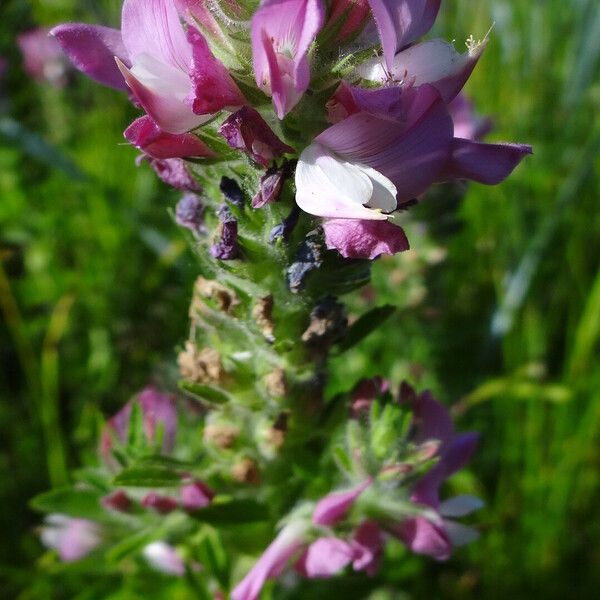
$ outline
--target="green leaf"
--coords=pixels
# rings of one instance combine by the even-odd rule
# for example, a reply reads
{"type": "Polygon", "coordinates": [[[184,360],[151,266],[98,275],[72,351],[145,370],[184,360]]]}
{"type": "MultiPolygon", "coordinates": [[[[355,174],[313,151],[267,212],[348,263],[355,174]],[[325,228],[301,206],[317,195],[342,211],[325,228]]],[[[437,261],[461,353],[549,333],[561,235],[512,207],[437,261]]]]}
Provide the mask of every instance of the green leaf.
{"type": "Polygon", "coordinates": [[[215,525],[239,524],[250,523],[267,520],[269,515],[266,506],[252,499],[241,499],[239,500],[230,500],[219,502],[214,502],[208,506],[190,513],[193,518],[199,521],[215,525]]]}
{"type": "Polygon", "coordinates": [[[113,483],[116,486],[143,487],[175,487],[181,483],[181,479],[178,473],[168,468],[157,466],[137,466],[125,470],[120,473],[114,478],[113,483]]]}
{"type": "Polygon", "coordinates": [[[385,306],[376,307],[361,316],[349,329],[345,337],[338,345],[338,353],[341,353],[353,347],[359,343],[372,332],[378,328],[396,311],[396,307],[392,305],[383,305],[385,306]]]}
{"type": "Polygon", "coordinates": [[[224,404],[232,400],[230,394],[221,388],[205,384],[199,384],[186,381],[180,381],[178,384],[182,390],[196,397],[201,400],[216,404],[224,404]]]}
{"type": "Polygon", "coordinates": [[[156,533],[151,530],[143,530],[134,533],[122,540],[112,546],[106,554],[106,558],[110,562],[118,563],[129,556],[139,553],[146,545],[155,539],[156,533]]]}
{"type": "Polygon", "coordinates": [[[30,503],[31,508],[38,511],[48,513],[59,513],[68,515],[73,517],[84,518],[92,520],[101,520],[106,518],[106,513],[102,507],[101,500],[103,493],[95,490],[77,489],[70,487],[65,487],[52,490],[41,494],[31,500],[30,503]]]}

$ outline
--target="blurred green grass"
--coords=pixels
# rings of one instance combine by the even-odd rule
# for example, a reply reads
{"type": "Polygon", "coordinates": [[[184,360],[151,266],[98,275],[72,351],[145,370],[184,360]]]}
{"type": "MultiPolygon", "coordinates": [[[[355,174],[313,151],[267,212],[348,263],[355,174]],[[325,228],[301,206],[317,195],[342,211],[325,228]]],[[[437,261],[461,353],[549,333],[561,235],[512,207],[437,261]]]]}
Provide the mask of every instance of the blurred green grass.
{"type": "MultiPolygon", "coordinates": [[[[335,361],[331,390],[344,387],[360,374],[391,373],[396,379],[407,376],[454,405],[462,428],[480,430],[483,442],[470,474],[452,484],[482,494],[488,506],[477,518],[483,533],[481,540],[442,566],[421,560],[399,563],[396,584],[419,598],[592,598],[600,582],[597,566],[600,556],[600,372],[598,368],[600,325],[600,217],[598,212],[600,129],[600,14],[596,0],[445,0],[436,32],[460,45],[471,34],[480,38],[495,23],[489,45],[466,89],[481,113],[493,115],[496,127],[490,139],[528,142],[536,152],[500,187],[471,186],[462,202],[450,188],[435,194],[410,214],[413,251],[376,265],[372,292],[350,299],[356,310],[374,300],[396,304],[400,309],[384,331],[368,337],[363,346],[335,361]]],[[[22,73],[13,35],[34,25],[74,20],[118,23],[119,0],[100,2],[5,0],[0,7],[0,55],[10,58],[11,67],[3,87],[10,103],[6,117],[21,127],[16,140],[0,128],[0,310],[1,397],[0,510],[0,570],[11,593],[30,581],[30,566],[40,552],[33,530],[37,517],[27,510],[27,498],[66,477],[66,470],[92,458],[99,411],[110,412],[151,377],[159,377],[186,331],[187,300],[195,268],[167,211],[178,195],[160,185],[146,167],[135,168],[133,150],[122,145],[121,131],[135,113],[125,99],[76,75],[68,89],[58,90],[32,82],[22,73]],[[43,137],[50,151],[32,153],[23,132],[43,137]]],[[[27,597],[71,597],[66,591],[43,586],[27,597]]]]}

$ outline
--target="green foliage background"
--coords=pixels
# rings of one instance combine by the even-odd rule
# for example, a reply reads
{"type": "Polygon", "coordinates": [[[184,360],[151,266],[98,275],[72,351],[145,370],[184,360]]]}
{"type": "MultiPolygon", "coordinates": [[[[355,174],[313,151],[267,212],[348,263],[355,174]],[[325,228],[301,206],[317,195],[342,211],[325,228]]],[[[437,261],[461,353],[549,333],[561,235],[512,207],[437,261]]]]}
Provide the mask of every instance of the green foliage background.
{"type": "MultiPolygon", "coordinates": [[[[595,0],[445,0],[434,32],[461,44],[470,35],[482,37],[494,21],[491,41],[467,88],[480,113],[493,115],[496,127],[490,139],[531,142],[535,153],[501,187],[472,186],[460,202],[454,189],[441,189],[410,214],[413,251],[376,264],[372,289],[345,300],[357,311],[371,304],[393,303],[400,309],[385,328],[333,363],[332,394],[360,377],[380,373],[432,388],[439,397],[454,406],[461,428],[481,431],[483,443],[467,477],[488,504],[478,516],[483,538],[445,564],[399,556],[396,579],[375,598],[548,598],[592,598],[600,583],[600,372],[598,368],[600,325],[600,160],[600,13],[595,0]]],[[[187,334],[187,306],[195,273],[194,262],[169,214],[179,194],[161,185],[146,166],[134,166],[135,151],[123,143],[121,132],[136,114],[125,98],[76,75],[63,91],[31,81],[23,72],[14,36],[36,25],[74,20],[118,24],[120,0],[4,0],[0,6],[0,55],[9,59],[9,72],[0,84],[0,591],[1,598],[118,598],[157,597],[161,578],[139,582],[126,577],[100,577],[91,566],[76,580],[62,571],[44,569],[43,551],[34,532],[40,518],[26,504],[33,495],[67,480],[69,469],[92,462],[102,414],[111,414],[149,380],[166,378],[178,346],[187,334]]],[[[304,597],[360,597],[360,588],[337,591],[330,581],[304,597]]],[[[174,586],[165,598],[188,597],[174,586]]]]}

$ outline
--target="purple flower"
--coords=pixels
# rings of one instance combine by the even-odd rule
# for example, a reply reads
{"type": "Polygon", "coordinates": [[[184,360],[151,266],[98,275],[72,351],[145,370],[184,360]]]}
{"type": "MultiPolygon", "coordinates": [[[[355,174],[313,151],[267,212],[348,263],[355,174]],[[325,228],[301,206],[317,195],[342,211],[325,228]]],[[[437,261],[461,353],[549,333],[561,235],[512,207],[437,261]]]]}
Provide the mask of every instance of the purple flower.
{"type": "Polygon", "coordinates": [[[138,159],[138,166],[144,159],[148,162],[159,178],[167,184],[179,190],[195,192],[199,192],[201,188],[197,181],[193,178],[187,168],[184,160],[179,158],[157,159],[147,156],[140,156],[138,159]]]}
{"type": "Polygon", "coordinates": [[[162,452],[168,454],[173,450],[177,425],[177,412],[173,396],[160,393],[156,388],[149,386],[139,393],[136,398],[130,401],[108,421],[102,434],[101,445],[101,452],[106,461],[110,463],[110,452],[113,446],[113,438],[122,443],[126,442],[129,429],[133,403],[137,402],[142,412],[144,433],[148,443],[155,443],[160,428],[162,435],[162,452]]]}
{"type": "Polygon", "coordinates": [[[232,600],[256,600],[259,596],[262,588],[267,580],[277,578],[283,571],[290,560],[304,548],[306,535],[310,527],[309,522],[299,521],[294,521],[285,526],[241,582],[236,586],[231,595],[232,600]]]}
{"type": "Polygon", "coordinates": [[[45,546],[57,550],[60,558],[63,562],[69,562],[81,559],[87,555],[100,544],[101,538],[99,525],[89,520],[72,518],[62,514],[52,514],[47,517],[41,532],[41,540],[45,546]]]}
{"type": "Polygon", "coordinates": [[[470,541],[477,535],[474,530],[449,520],[444,517],[458,517],[466,515],[482,506],[481,501],[470,496],[459,497],[440,503],[439,488],[446,479],[463,467],[471,457],[477,445],[478,437],[475,433],[456,434],[449,411],[427,391],[417,396],[409,385],[403,384],[402,400],[410,403],[413,411],[413,441],[420,445],[436,440],[439,444],[437,453],[438,461],[415,485],[411,494],[411,501],[434,509],[429,514],[404,520],[391,529],[413,552],[430,555],[438,560],[445,560],[450,556],[453,546],[470,541]]]}
{"type": "Polygon", "coordinates": [[[124,132],[124,136],[132,145],[152,158],[161,159],[193,157],[201,157],[210,158],[215,156],[214,152],[196,136],[190,133],[174,134],[163,132],[150,117],[146,115],[135,120],[124,132]]]}
{"type": "MultiPolygon", "coordinates": [[[[428,83],[415,87],[391,87],[375,90],[352,88],[346,91],[346,106],[349,116],[325,130],[301,153],[296,170],[296,202],[305,212],[329,219],[350,219],[366,221],[393,221],[396,209],[420,195],[436,182],[465,178],[488,184],[501,182],[531,150],[529,146],[514,144],[481,144],[453,137],[453,123],[445,103],[437,89],[428,83]]],[[[342,228],[336,223],[330,232],[328,245],[350,256],[370,258],[382,253],[406,248],[406,239],[400,229],[395,237],[389,227],[361,226],[371,239],[357,240],[356,224],[342,228]]]]}
{"type": "Polygon", "coordinates": [[[254,160],[266,168],[273,159],[285,153],[293,153],[295,150],[280,140],[256,110],[245,105],[226,119],[219,129],[219,133],[224,137],[230,147],[246,152],[254,160]]]}
{"type": "Polygon", "coordinates": [[[261,177],[259,184],[259,189],[252,201],[252,208],[256,209],[261,208],[268,203],[276,201],[278,199],[282,189],[285,178],[284,170],[275,167],[267,170],[261,177]]]}
{"type": "Polygon", "coordinates": [[[324,22],[325,10],[323,0],[264,0],[252,17],[251,33],[253,58],[256,83],[263,92],[272,98],[276,114],[281,120],[296,105],[308,87],[310,79],[308,52],[324,22]]]}
{"type": "Polygon", "coordinates": [[[390,72],[393,68],[393,63],[396,53],[429,31],[434,22],[442,0],[368,0],[377,26],[383,49],[386,65],[390,72]]]}
{"type": "Polygon", "coordinates": [[[218,211],[218,215],[222,225],[220,238],[209,250],[212,257],[222,260],[230,260],[238,258],[240,253],[238,243],[238,225],[237,220],[232,214],[227,205],[223,205],[218,211]]]}
{"type": "Polygon", "coordinates": [[[176,206],[175,217],[177,224],[188,229],[197,234],[203,230],[203,224],[204,206],[199,196],[192,192],[186,192],[179,201],[176,206]]]}
{"type": "Polygon", "coordinates": [[[22,33],[16,38],[23,57],[25,70],[30,76],[39,81],[47,82],[56,87],[62,87],[66,84],[67,66],[66,58],[59,44],[50,36],[48,28],[38,28],[22,33]]]}
{"type": "Polygon", "coordinates": [[[191,23],[184,29],[174,0],[124,0],[121,32],[112,29],[80,24],[67,24],[56,27],[52,32],[76,67],[101,83],[123,89],[123,79],[139,103],[163,131],[178,134],[194,129],[209,119],[211,114],[223,109],[242,105],[245,101],[239,89],[222,63],[215,58],[200,32],[191,23]]]}

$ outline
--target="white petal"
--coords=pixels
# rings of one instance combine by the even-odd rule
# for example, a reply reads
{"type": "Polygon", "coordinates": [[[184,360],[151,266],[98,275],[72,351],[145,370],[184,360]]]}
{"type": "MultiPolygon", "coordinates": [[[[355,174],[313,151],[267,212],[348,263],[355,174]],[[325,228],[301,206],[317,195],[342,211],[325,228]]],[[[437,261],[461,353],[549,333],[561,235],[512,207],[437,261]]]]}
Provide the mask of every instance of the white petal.
{"type": "MultiPolygon", "coordinates": [[[[458,72],[465,67],[470,58],[470,52],[458,53],[452,44],[440,39],[434,39],[413,46],[397,54],[394,59],[394,63],[391,74],[394,80],[401,81],[401,80],[419,85],[426,83],[434,83],[458,72]]],[[[376,58],[365,62],[357,68],[357,72],[362,78],[374,81],[383,82],[388,78],[383,63],[383,58],[376,58]]]]}
{"type": "Polygon", "coordinates": [[[397,192],[396,186],[386,177],[378,171],[363,164],[356,164],[371,180],[373,187],[372,195],[368,203],[369,208],[381,209],[385,213],[389,213],[393,211],[397,208],[397,202],[396,198],[397,192]]]}
{"type": "Polygon", "coordinates": [[[484,502],[479,498],[469,495],[461,495],[449,499],[441,503],[439,511],[444,517],[460,517],[465,516],[477,510],[479,510],[484,507],[484,502]]]}
{"type": "MultiPolygon", "coordinates": [[[[335,218],[346,218],[383,220],[388,218],[378,210],[373,210],[364,206],[372,199],[374,186],[373,181],[362,166],[358,166],[340,159],[321,144],[313,143],[304,150],[300,156],[296,170],[296,201],[299,207],[306,212],[317,216],[335,218]]],[[[376,182],[381,183],[379,178],[376,182]]]]}
{"type": "Polygon", "coordinates": [[[188,75],[181,70],[171,65],[160,61],[148,54],[141,54],[136,57],[136,60],[130,71],[144,86],[153,91],[160,94],[168,94],[180,101],[184,101],[186,97],[191,91],[191,81],[188,75]]]}

